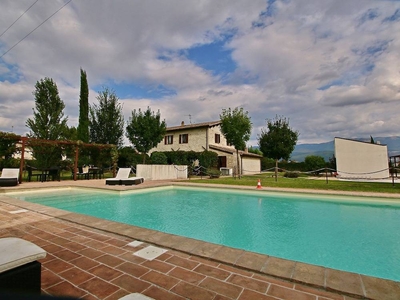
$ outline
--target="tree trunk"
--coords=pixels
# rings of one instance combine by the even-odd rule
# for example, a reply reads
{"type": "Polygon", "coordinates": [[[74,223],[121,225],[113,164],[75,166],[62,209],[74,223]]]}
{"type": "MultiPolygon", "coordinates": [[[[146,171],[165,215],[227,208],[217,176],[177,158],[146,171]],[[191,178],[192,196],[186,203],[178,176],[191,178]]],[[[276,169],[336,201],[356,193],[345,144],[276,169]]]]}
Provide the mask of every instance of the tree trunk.
{"type": "Polygon", "coordinates": [[[275,181],[277,181],[278,166],[278,159],[276,159],[275,164],[275,181]]]}
{"type": "Polygon", "coordinates": [[[236,149],[237,159],[237,166],[238,176],[240,180],[241,178],[241,170],[240,166],[239,153],[238,149],[236,149]]]}

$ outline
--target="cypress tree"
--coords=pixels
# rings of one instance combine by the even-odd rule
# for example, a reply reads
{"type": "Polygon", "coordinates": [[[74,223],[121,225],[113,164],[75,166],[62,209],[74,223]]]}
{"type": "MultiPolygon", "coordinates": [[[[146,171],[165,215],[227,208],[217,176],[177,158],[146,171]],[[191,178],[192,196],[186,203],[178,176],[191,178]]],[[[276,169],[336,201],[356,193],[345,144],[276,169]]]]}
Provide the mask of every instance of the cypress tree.
{"type": "Polygon", "coordinates": [[[79,110],[79,122],[77,130],[77,139],[87,143],[89,142],[89,91],[88,87],[86,71],[85,72],[81,67],[80,72],[81,76],[80,87],[79,110]]]}

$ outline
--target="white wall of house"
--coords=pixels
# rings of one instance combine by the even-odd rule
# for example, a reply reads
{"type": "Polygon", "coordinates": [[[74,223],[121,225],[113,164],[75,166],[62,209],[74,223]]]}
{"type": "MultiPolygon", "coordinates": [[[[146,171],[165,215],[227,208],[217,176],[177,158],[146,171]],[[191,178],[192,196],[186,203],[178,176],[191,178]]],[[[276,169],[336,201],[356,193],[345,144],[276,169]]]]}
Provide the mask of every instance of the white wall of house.
{"type": "Polygon", "coordinates": [[[242,174],[245,175],[260,173],[261,171],[261,165],[260,158],[246,156],[242,156],[242,174]]]}
{"type": "Polygon", "coordinates": [[[142,177],[146,180],[161,180],[182,179],[188,179],[188,167],[185,165],[148,165],[138,164],[136,168],[136,173],[137,177],[142,177]]]}
{"type": "Polygon", "coordinates": [[[388,158],[388,153],[386,145],[373,144],[369,143],[339,138],[335,138],[334,142],[335,146],[336,167],[339,176],[345,178],[351,178],[380,179],[389,177],[388,158]]]}
{"type": "Polygon", "coordinates": [[[222,134],[220,126],[214,126],[210,127],[206,126],[200,127],[180,126],[183,128],[178,128],[174,130],[167,131],[166,136],[172,136],[172,144],[166,144],[165,137],[157,146],[157,147],[150,150],[149,154],[156,151],[191,151],[202,152],[200,151],[208,150],[209,145],[216,145],[224,147],[227,147],[227,142],[223,134],[222,134]],[[187,143],[180,142],[180,135],[184,135],[187,134],[188,139],[187,143]],[[216,134],[219,134],[220,142],[216,144],[215,137],[216,134]]]}

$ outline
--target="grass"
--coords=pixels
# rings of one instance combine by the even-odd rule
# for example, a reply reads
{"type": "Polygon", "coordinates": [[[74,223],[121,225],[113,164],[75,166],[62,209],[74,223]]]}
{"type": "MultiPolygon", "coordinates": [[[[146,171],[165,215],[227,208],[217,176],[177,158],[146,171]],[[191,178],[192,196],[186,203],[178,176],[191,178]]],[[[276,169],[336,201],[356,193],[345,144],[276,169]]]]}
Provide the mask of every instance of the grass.
{"type": "Polygon", "coordinates": [[[328,181],[323,177],[316,178],[312,177],[286,178],[278,175],[278,180],[276,181],[272,174],[268,173],[249,176],[244,176],[240,179],[226,176],[214,179],[210,179],[207,177],[199,178],[201,177],[191,177],[189,182],[197,183],[218,184],[246,186],[253,186],[256,188],[259,178],[263,187],[287,188],[324,190],[337,191],[371,192],[382,193],[400,193],[400,184],[395,182],[394,187],[390,181],[390,183],[372,182],[359,182],[341,181],[328,177],[328,181]]]}

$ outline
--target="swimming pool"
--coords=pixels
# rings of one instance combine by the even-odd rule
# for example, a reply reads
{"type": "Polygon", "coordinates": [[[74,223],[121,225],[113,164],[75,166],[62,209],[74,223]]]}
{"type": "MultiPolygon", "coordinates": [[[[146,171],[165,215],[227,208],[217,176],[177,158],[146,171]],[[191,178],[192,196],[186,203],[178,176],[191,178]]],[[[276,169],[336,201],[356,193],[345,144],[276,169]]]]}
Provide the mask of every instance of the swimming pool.
{"type": "Polygon", "coordinates": [[[52,193],[46,192],[10,193],[11,196],[28,201],[79,213],[206,241],[278,257],[376,277],[400,281],[400,204],[386,199],[371,199],[364,197],[327,196],[256,191],[240,192],[230,190],[169,187],[127,192],[100,192],[96,190],[74,189],[65,189],[52,193]]]}

